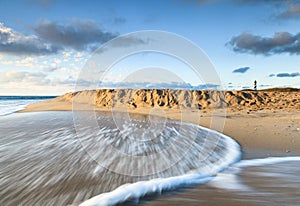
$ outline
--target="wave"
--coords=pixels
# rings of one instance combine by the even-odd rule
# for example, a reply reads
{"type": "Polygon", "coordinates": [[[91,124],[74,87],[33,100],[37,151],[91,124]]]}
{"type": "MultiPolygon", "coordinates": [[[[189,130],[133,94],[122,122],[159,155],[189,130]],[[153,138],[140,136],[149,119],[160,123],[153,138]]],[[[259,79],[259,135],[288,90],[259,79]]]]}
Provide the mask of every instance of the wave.
{"type": "Polygon", "coordinates": [[[49,99],[54,98],[54,96],[0,96],[0,116],[3,116],[11,114],[26,108],[27,105],[34,103],[49,99]]]}
{"type": "Polygon", "coordinates": [[[0,116],[3,116],[11,114],[26,108],[26,106],[29,104],[25,104],[21,105],[13,105],[7,106],[9,105],[1,106],[0,104],[0,116]]]}
{"type": "MultiPolygon", "coordinates": [[[[210,181],[221,171],[225,169],[229,166],[240,160],[241,154],[240,146],[234,140],[227,136],[212,130],[196,125],[189,123],[185,123],[184,125],[194,128],[200,129],[203,132],[207,132],[209,137],[206,139],[212,138],[211,140],[217,140],[212,137],[218,136],[218,143],[217,150],[223,150],[222,152],[212,149],[213,152],[209,154],[210,157],[204,160],[204,165],[197,165],[200,167],[189,171],[184,174],[175,176],[160,178],[156,178],[144,181],[140,181],[129,184],[125,184],[111,191],[112,192],[103,193],[85,201],[79,206],[104,206],[120,204],[132,200],[137,200],[147,195],[155,194],[164,191],[173,190],[191,184],[204,184],[210,181]]],[[[206,147],[211,148],[212,145],[209,145],[209,141],[206,141],[206,147]]]]}
{"type": "Polygon", "coordinates": [[[134,199],[138,199],[146,195],[156,193],[160,193],[165,190],[172,190],[177,188],[181,186],[192,184],[203,184],[208,182],[214,177],[206,177],[196,173],[194,174],[188,174],[174,177],[153,179],[148,181],[142,181],[130,184],[125,184],[110,192],[101,194],[90,199],[79,205],[82,206],[103,206],[114,205],[130,200],[134,199]]]}
{"type": "MultiPolygon", "coordinates": [[[[214,180],[214,186],[219,187],[221,186],[236,190],[243,189],[250,189],[239,183],[236,173],[240,172],[243,167],[259,166],[267,164],[274,164],[286,161],[300,161],[300,157],[268,158],[264,159],[246,160],[239,161],[241,157],[241,152],[240,147],[236,141],[225,135],[215,131],[190,123],[180,122],[180,129],[177,121],[169,120],[165,126],[159,120],[153,128],[159,131],[159,125],[163,125],[162,133],[170,137],[171,135],[177,144],[176,136],[183,142],[187,141],[186,144],[193,145],[184,156],[179,163],[171,168],[168,168],[168,172],[158,178],[152,178],[148,180],[138,181],[132,183],[124,184],[109,192],[103,193],[85,201],[79,206],[105,206],[121,204],[127,201],[137,201],[147,195],[155,194],[159,194],[163,191],[177,189],[190,184],[205,184],[214,180]],[[193,166],[188,166],[189,170],[180,170],[192,162],[193,166]],[[190,137],[193,134],[197,133],[200,139],[190,137]],[[192,142],[187,140],[192,138],[192,142]],[[192,133],[188,133],[193,130],[192,133]]],[[[134,152],[130,150],[136,148],[131,142],[126,144],[126,139],[127,135],[142,134],[148,137],[149,135],[144,131],[137,130],[137,125],[141,124],[141,120],[136,124],[134,121],[129,123],[124,120],[119,122],[122,127],[122,135],[118,134],[114,134],[113,130],[104,130],[99,132],[102,134],[107,132],[114,136],[117,142],[109,142],[113,145],[118,145],[119,150],[123,152],[138,155],[144,154],[150,151],[140,150],[134,152]],[[131,145],[130,149],[121,144],[131,145]]],[[[161,140],[162,144],[168,144],[167,139],[164,139],[162,135],[161,140]]],[[[112,158],[110,162],[114,162],[116,158],[113,154],[106,158],[112,158]]],[[[161,161],[157,157],[156,162],[152,162],[151,165],[155,165],[161,161]]],[[[122,169],[126,170],[126,166],[122,165],[119,171],[122,169]]],[[[127,165],[128,172],[131,167],[132,170],[132,165],[127,165]]],[[[146,131],[151,131],[151,127],[146,129],[146,131]]],[[[103,116],[100,122],[104,122],[103,116]]],[[[103,138],[100,142],[106,141],[103,138]]],[[[151,148],[153,145],[147,145],[151,148]]],[[[106,118],[105,122],[109,122],[106,118]]],[[[170,155],[168,158],[172,158],[170,155]]],[[[156,167],[158,170],[160,167],[156,167]]]]}
{"type": "Polygon", "coordinates": [[[265,165],[281,163],[285,162],[296,161],[300,161],[300,157],[298,156],[290,156],[288,157],[271,157],[259,159],[245,160],[239,162],[234,165],[234,166],[239,168],[255,166],[261,166],[265,165]]]}
{"type": "Polygon", "coordinates": [[[231,165],[226,172],[210,176],[204,176],[196,172],[192,172],[188,174],[174,177],[153,179],[148,181],[142,181],[130,184],[125,184],[110,192],[101,194],[85,201],[79,206],[107,206],[114,205],[125,202],[129,200],[136,200],[148,195],[159,193],[166,190],[173,190],[179,188],[183,186],[194,184],[203,184],[210,183],[210,185],[223,189],[238,190],[246,190],[251,191],[251,189],[241,183],[237,178],[236,173],[237,169],[248,167],[257,166],[262,166],[271,164],[275,164],[293,161],[300,161],[300,156],[295,156],[293,157],[272,157],[260,159],[244,160],[231,165]],[[232,173],[233,169],[236,171],[232,173]]]}

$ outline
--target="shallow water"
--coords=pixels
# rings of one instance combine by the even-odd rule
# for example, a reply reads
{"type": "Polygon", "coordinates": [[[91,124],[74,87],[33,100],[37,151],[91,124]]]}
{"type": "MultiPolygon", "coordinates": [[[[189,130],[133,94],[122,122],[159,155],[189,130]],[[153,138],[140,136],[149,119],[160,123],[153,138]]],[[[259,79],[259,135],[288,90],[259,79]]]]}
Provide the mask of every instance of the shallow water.
{"type": "Polygon", "coordinates": [[[96,196],[92,203],[106,204],[120,203],[130,205],[142,204],[149,205],[211,205],[225,204],[230,205],[299,205],[300,199],[300,158],[290,159],[244,160],[216,174],[229,164],[238,160],[239,156],[238,146],[224,137],[191,124],[163,119],[150,119],[146,116],[134,116],[130,120],[121,114],[113,118],[105,113],[93,114],[79,113],[74,115],[75,125],[72,112],[41,112],[37,113],[15,114],[0,118],[0,205],[65,205],[70,204],[77,205],[90,198],[96,196]],[[128,185],[124,183],[133,183],[128,185]]]}
{"type": "Polygon", "coordinates": [[[0,116],[3,116],[8,115],[20,110],[25,109],[27,105],[42,101],[54,98],[56,96],[0,96],[0,116]]]}
{"type": "MultiPolygon", "coordinates": [[[[294,206],[299,205],[300,201],[300,158],[296,161],[291,161],[287,158],[282,158],[281,162],[256,166],[247,166],[242,169],[237,166],[232,168],[226,173],[221,173],[213,180],[206,184],[188,188],[177,192],[171,192],[161,196],[144,201],[144,205],[151,206],[174,205],[242,205],[292,205],[294,206]],[[233,175],[231,172],[237,173],[233,175]]],[[[253,160],[254,163],[257,160],[253,160]]]]}

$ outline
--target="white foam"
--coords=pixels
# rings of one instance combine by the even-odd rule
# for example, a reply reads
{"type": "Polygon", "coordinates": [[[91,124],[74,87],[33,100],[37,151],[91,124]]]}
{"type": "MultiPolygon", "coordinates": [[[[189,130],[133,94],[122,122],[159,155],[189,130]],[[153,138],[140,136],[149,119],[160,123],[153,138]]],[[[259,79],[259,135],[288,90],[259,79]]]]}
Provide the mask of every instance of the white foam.
{"type": "Polygon", "coordinates": [[[214,167],[211,166],[213,165],[209,165],[211,168],[211,173],[207,174],[210,175],[215,175],[219,172],[225,169],[232,164],[240,160],[241,156],[241,150],[239,145],[236,141],[229,137],[223,134],[213,130],[200,126],[199,126],[201,129],[218,135],[224,139],[226,140],[227,147],[228,151],[223,158],[223,161],[218,165],[214,165],[214,167]]]}
{"type": "Polygon", "coordinates": [[[248,186],[242,183],[237,175],[232,173],[219,173],[213,180],[209,182],[209,184],[210,186],[222,189],[240,191],[252,191],[252,189],[248,186]]]}
{"type": "MultiPolygon", "coordinates": [[[[252,191],[252,188],[242,183],[239,178],[236,174],[240,172],[242,168],[256,166],[262,166],[281,163],[285,162],[296,161],[300,161],[300,157],[295,156],[293,157],[273,157],[258,159],[247,160],[243,160],[237,163],[226,169],[227,170],[223,173],[219,173],[210,183],[209,181],[209,185],[217,188],[230,190],[247,191],[252,191]]],[[[264,173],[262,172],[258,174],[272,176],[278,176],[283,178],[287,178],[284,174],[264,173]]]]}
{"type": "MultiPolygon", "coordinates": [[[[183,175],[165,178],[160,178],[154,179],[147,181],[142,181],[130,184],[125,184],[110,192],[104,193],[96,196],[83,202],[80,206],[103,206],[114,205],[130,200],[137,200],[144,196],[148,194],[159,193],[164,190],[170,190],[175,189],[183,185],[196,184],[203,184],[208,182],[212,180],[218,172],[222,171],[230,165],[239,160],[241,154],[239,145],[232,139],[230,137],[209,129],[201,127],[201,129],[205,130],[218,135],[223,138],[226,143],[227,152],[222,158],[223,161],[218,161],[218,164],[213,164],[207,165],[207,173],[203,174],[199,173],[195,170],[183,175]]],[[[192,126],[196,125],[191,124],[192,126]]]]}
{"type": "MultiPolygon", "coordinates": [[[[162,178],[154,179],[147,181],[142,181],[130,184],[125,184],[110,192],[101,194],[90,199],[82,203],[80,206],[104,206],[113,205],[124,202],[130,200],[136,200],[148,194],[159,193],[164,190],[172,190],[184,185],[195,184],[204,184],[210,182],[209,184],[212,186],[224,189],[235,190],[239,190],[250,191],[251,188],[242,184],[241,185],[239,180],[235,174],[222,173],[218,173],[216,177],[212,175],[213,176],[205,176],[201,175],[196,172],[192,172],[192,173],[184,175],[166,178],[162,178]]],[[[241,167],[239,168],[254,166],[260,166],[285,162],[294,161],[300,161],[300,157],[272,157],[263,159],[244,160],[239,162],[233,165],[233,167],[241,167]]]]}
{"type": "Polygon", "coordinates": [[[15,105],[11,106],[7,106],[2,108],[0,106],[0,116],[3,116],[8,115],[21,110],[26,108],[27,105],[15,105]]]}
{"type": "Polygon", "coordinates": [[[130,184],[125,184],[110,192],[101,194],[90,199],[79,205],[82,206],[106,206],[113,205],[124,202],[128,200],[136,200],[148,194],[159,193],[164,190],[170,190],[178,188],[180,186],[190,184],[201,184],[209,182],[213,177],[204,177],[198,174],[185,174],[187,175],[178,176],[174,177],[166,178],[153,179],[148,181],[142,181],[130,184]]]}
{"type": "MultiPolygon", "coordinates": [[[[219,173],[214,176],[212,172],[210,176],[203,176],[195,171],[188,174],[173,177],[153,179],[148,181],[142,181],[130,184],[125,184],[110,192],[104,193],[94,197],[82,203],[80,206],[102,206],[113,205],[124,202],[130,200],[137,200],[142,197],[148,194],[159,193],[164,190],[172,190],[184,185],[195,184],[204,184],[210,182],[209,184],[212,186],[224,189],[250,191],[251,188],[242,184],[241,185],[239,180],[235,174],[237,172],[229,173],[219,173]]],[[[275,164],[284,162],[295,161],[300,161],[300,157],[270,157],[270,158],[247,160],[243,160],[229,167],[235,169],[253,166],[261,166],[271,164],[275,164]]],[[[233,161],[236,154],[235,151],[237,144],[233,141],[229,141],[234,149],[230,150],[231,152],[228,153],[225,158],[232,157],[231,161],[233,161]]],[[[223,167],[230,164],[228,158],[224,163],[223,167]]],[[[212,169],[215,170],[216,168],[212,169]]]]}
{"type": "Polygon", "coordinates": [[[272,157],[260,159],[244,160],[241,161],[233,165],[236,167],[240,167],[241,168],[246,167],[257,166],[261,166],[270,164],[274,164],[286,162],[293,161],[300,161],[300,157],[298,156],[293,156],[289,157],[272,157]]]}
{"type": "Polygon", "coordinates": [[[32,99],[27,99],[25,100],[4,100],[0,101],[0,116],[3,116],[11,114],[26,108],[29,104],[35,103],[43,100],[42,99],[38,99],[30,100],[32,99]]]}

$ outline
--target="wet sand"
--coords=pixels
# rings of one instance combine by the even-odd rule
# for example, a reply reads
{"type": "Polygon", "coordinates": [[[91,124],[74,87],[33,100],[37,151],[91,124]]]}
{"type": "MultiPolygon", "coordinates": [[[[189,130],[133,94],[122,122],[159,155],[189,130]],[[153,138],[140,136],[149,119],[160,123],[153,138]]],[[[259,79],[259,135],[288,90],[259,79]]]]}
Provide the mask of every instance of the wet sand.
{"type": "Polygon", "coordinates": [[[294,206],[299,205],[300,199],[299,195],[300,189],[300,180],[299,176],[300,170],[299,162],[286,162],[276,164],[245,168],[245,169],[236,175],[235,179],[225,179],[217,184],[213,181],[205,185],[200,185],[180,190],[176,192],[171,192],[162,196],[158,196],[150,201],[144,202],[144,206],[161,206],[168,205],[175,206],[184,205],[195,206],[202,205],[215,206],[219,205],[234,206],[256,206],[279,205],[287,205],[294,206]]]}

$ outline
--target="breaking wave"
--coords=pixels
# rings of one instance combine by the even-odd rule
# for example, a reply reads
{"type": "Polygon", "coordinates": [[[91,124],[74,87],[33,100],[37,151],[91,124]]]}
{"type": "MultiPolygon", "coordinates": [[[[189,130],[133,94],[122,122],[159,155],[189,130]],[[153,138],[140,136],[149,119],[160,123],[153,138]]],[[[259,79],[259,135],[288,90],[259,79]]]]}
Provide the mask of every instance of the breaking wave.
{"type": "Polygon", "coordinates": [[[125,118],[120,115],[117,120],[107,116],[98,117],[98,125],[93,126],[100,127],[98,136],[93,138],[92,145],[87,131],[93,131],[97,128],[87,128],[94,124],[85,119],[83,125],[77,126],[77,134],[83,146],[94,160],[104,167],[117,173],[132,176],[136,176],[138,181],[120,186],[110,192],[103,193],[88,200],[81,204],[82,206],[93,205],[115,205],[133,199],[138,199],[146,195],[163,191],[175,189],[184,185],[193,184],[205,183],[209,181],[219,172],[225,169],[230,165],[238,161],[241,157],[241,152],[240,147],[234,140],[227,136],[217,132],[194,124],[171,120],[157,119],[151,122],[148,117],[131,119],[125,118]],[[114,126],[116,121],[119,127],[114,126]]]}

